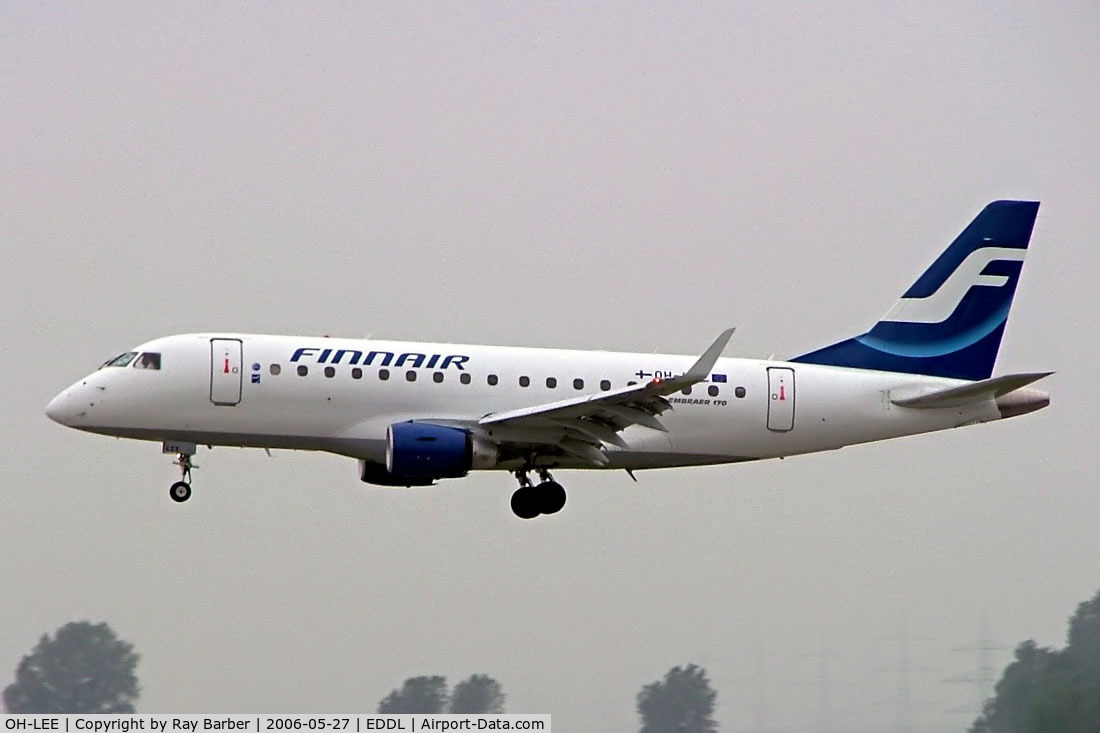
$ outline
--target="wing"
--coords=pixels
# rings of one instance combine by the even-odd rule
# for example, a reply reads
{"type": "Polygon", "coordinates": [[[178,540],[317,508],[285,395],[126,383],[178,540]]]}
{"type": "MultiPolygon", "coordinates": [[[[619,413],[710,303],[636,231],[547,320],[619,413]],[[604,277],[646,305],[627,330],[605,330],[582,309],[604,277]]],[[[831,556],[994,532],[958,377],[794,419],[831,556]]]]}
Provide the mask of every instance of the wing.
{"type": "Polygon", "coordinates": [[[476,423],[479,427],[492,433],[492,441],[500,443],[545,444],[597,466],[605,465],[610,461],[603,449],[608,445],[627,447],[619,433],[629,426],[639,425],[667,433],[667,429],[658,417],[673,406],[665,397],[707,379],[721,353],[735,330],[731,328],[723,332],[699,358],[687,372],[675,378],[648,382],[566,400],[485,415],[476,423]]]}

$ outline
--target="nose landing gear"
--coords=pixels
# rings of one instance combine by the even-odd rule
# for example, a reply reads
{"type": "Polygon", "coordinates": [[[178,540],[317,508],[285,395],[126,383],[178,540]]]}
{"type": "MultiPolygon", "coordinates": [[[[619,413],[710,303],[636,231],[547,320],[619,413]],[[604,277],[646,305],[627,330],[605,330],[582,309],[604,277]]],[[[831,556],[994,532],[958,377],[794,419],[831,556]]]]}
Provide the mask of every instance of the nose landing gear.
{"type": "Polygon", "coordinates": [[[537,485],[532,484],[528,476],[530,468],[517,469],[514,474],[520,486],[513,494],[511,500],[511,509],[516,516],[522,519],[533,519],[541,514],[548,515],[557,513],[565,506],[567,496],[564,488],[554,480],[548,470],[544,468],[537,469],[540,481],[537,485]]]}
{"type": "Polygon", "coordinates": [[[192,462],[191,457],[194,453],[193,449],[191,453],[181,452],[177,452],[177,458],[174,464],[180,467],[182,478],[183,479],[172,484],[169,490],[169,495],[173,501],[180,503],[187,501],[192,496],[192,490],[190,484],[191,472],[192,468],[197,468],[192,462]]]}

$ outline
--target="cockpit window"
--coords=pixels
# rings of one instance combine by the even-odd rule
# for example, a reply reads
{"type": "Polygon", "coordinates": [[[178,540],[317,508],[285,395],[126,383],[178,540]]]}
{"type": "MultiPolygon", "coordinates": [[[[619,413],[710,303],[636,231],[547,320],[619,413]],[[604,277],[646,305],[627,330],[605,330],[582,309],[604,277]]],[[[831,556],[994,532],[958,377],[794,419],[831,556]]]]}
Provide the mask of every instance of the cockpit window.
{"type": "Polygon", "coordinates": [[[137,355],[137,352],[127,352],[116,357],[104,363],[101,368],[106,367],[126,367],[132,362],[137,355]]]}
{"type": "Polygon", "coordinates": [[[161,367],[161,354],[156,352],[143,352],[133,364],[134,368],[143,369],[159,370],[161,367]]]}

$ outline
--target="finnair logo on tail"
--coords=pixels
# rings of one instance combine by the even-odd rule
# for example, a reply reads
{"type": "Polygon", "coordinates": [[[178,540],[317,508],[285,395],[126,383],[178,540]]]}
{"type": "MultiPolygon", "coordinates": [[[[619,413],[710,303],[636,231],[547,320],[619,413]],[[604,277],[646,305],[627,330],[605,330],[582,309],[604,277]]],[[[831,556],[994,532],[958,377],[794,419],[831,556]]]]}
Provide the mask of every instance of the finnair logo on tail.
{"type": "Polygon", "coordinates": [[[1009,283],[1009,276],[981,274],[989,263],[997,260],[1024,261],[1026,249],[995,247],[984,247],[973,251],[966,257],[934,293],[925,297],[915,298],[901,298],[881,320],[889,322],[897,322],[931,324],[940,323],[949,318],[973,286],[1002,287],[1009,283]]]}

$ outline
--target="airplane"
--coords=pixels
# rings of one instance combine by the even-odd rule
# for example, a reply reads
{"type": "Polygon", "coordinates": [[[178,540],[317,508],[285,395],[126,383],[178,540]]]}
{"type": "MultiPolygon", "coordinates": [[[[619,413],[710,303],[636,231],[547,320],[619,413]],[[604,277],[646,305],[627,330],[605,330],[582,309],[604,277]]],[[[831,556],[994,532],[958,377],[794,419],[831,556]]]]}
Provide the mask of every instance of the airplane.
{"type": "Polygon", "coordinates": [[[1019,416],[1049,406],[1049,394],[1029,386],[1052,371],[991,376],[1040,203],[1002,200],[988,204],[868,332],[784,361],[721,357],[734,329],[724,330],[700,356],[587,351],[214,332],[166,336],[132,347],[61,392],[46,407],[47,416],[62,425],[93,433],[162,443],[163,453],[174,454],[182,476],[168,491],[176,503],[190,499],[192,460],[198,445],[322,451],[357,459],[359,479],[371,485],[417,488],[480,470],[509,471],[518,483],[509,505],[522,520],[558,513],[566,503],[566,490],[550,474],[560,469],[595,469],[636,470],[734,463],[803,454],[1019,416]]]}

